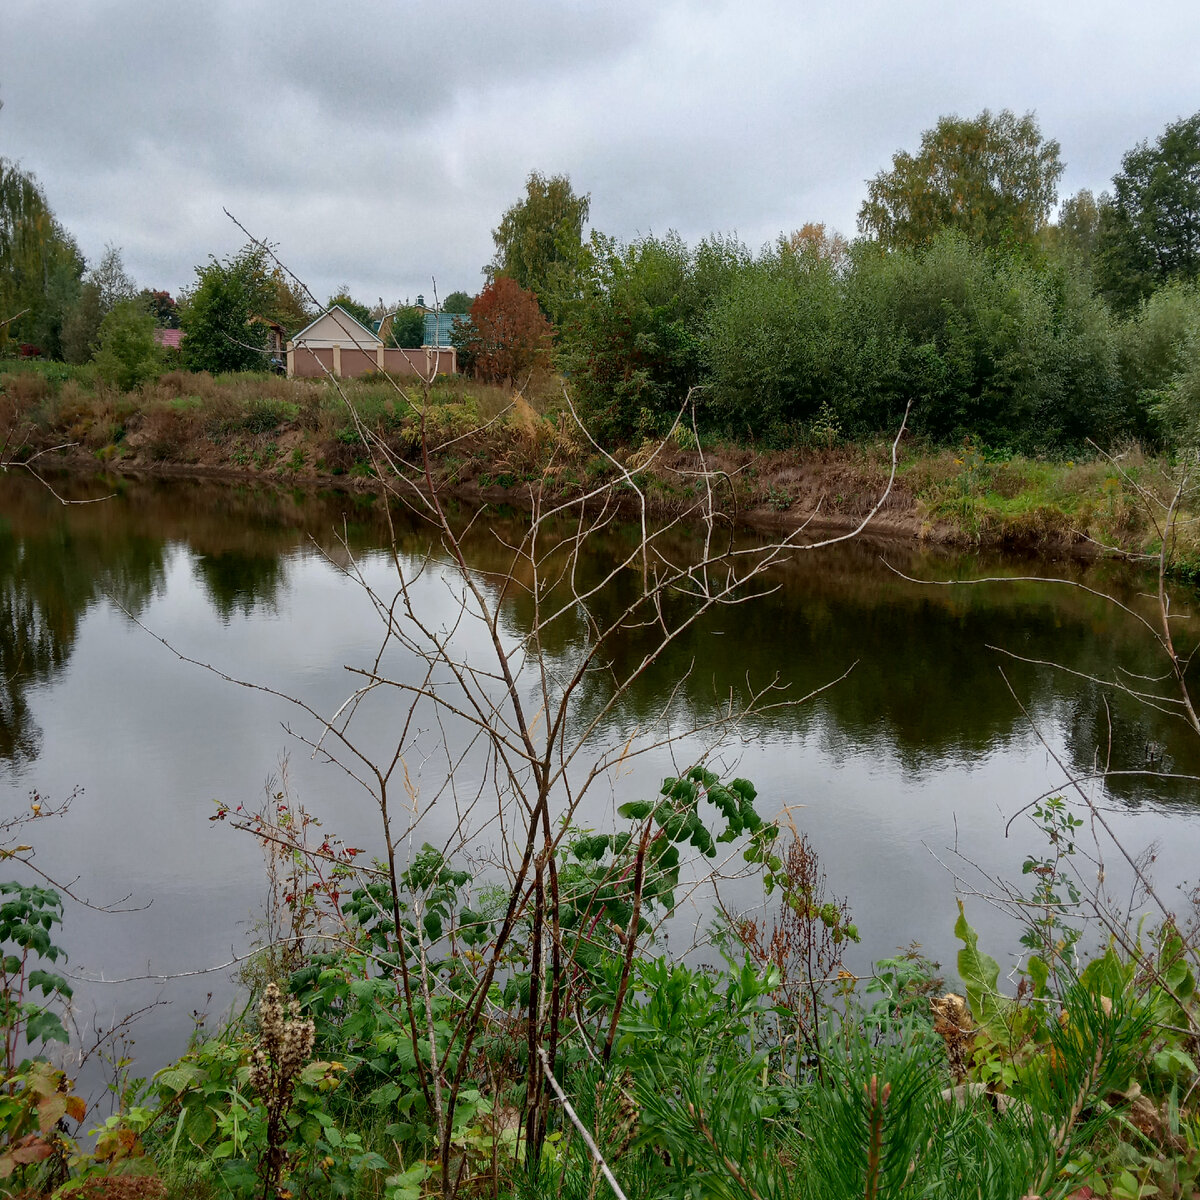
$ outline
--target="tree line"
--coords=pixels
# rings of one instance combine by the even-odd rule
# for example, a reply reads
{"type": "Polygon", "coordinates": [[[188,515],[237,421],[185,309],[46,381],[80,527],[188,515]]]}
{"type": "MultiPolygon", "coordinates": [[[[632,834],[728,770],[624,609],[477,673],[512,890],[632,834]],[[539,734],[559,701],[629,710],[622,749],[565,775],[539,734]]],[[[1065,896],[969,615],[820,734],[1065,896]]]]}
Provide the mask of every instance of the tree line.
{"type": "MultiPolygon", "coordinates": [[[[1043,137],[1034,116],[985,110],[975,118],[944,117],[868,183],[853,242],[814,222],[754,252],[735,237],[713,235],[690,247],[674,232],[624,242],[587,228],[590,197],[576,194],[568,177],[530,173],[524,195],[504,213],[493,235],[496,253],[479,296],[454,292],[440,307],[465,314],[454,335],[462,367],[490,381],[518,385],[542,364],[561,370],[595,435],[616,442],[664,433],[690,396],[698,422],[713,433],[780,444],[814,436],[864,437],[893,426],[911,401],[913,429],[939,442],[973,439],[1024,451],[1070,450],[1086,442],[1138,438],[1173,448],[1197,438],[1200,239],[1200,112],[1126,152],[1109,193],[1080,192],[1057,205],[1063,166],[1058,142],[1043,137]]],[[[91,270],[31,175],[0,159],[0,350],[25,343],[68,362],[96,361],[103,375],[128,388],[162,367],[153,326],[184,326],[183,365],[215,372],[264,368],[268,321],[294,333],[317,314],[312,300],[258,245],[196,267],[195,285],[180,298],[132,285],[113,246],[91,270]]],[[[344,284],[330,299],[364,322],[383,320],[391,344],[414,346],[423,340],[423,305],[362,305],[344,284]]]]}
{"type": "MultiPolygon", "coordinates": [[[[125,268],[120,248],[109,244],[98,261],[90,267],[72,235],[58,222],[36,177],[0,157],[0,355],[17,354],[79,364],[94,363],[101,378],[122,388],[132,388],[172,364],[217,373],[270,368],[268,333],[271,324],[291,335],[313,320],[321,309],[307,289],[278,265],[267,246],[250,243],[232,256],[196,265],[193,284],[173,297],[169,291],[137,286],[125,268]],[[165,353],[155,329],[181,329],[185,335],[178,354],[165,353]]],[[[324,306],[340,305],[365,324],[388,317],[392,344],[404,347],[420,346],[424,338],[424,308],[406,303],[369,307],[356,301],[343,283],[324,306]]],[[[447,296],[443,310],[465,312],[472,300],[463,291],[447,296]]]]}
{"type": "Polygon", "coordinates": [[[984,112],[975,118],[942,117],[913,154],[903,150],[868,185],[854,242],[813,223],[754,252],[737,239],[715,234],[690,247],[675,232],[622,242],[595,231],[584,237],[589,197],[574,195],[568,178],[530,174],[525,193],[493,233],[498,255],[486,270],[533,293],[553,330],[553,354],[593,432],[616,442],[665,432],[690,395],[702,426],[735,437],[784,444],[819,433],[861,438],[894,426],[911,400],[913,429],[937,441],[976,440],[1025,451],[1070,450],[1091,439],[1107,445],[1126,437],[1174,447],[1195,443],[1200,402],[1200,294],[1200,114],[1180,121],[1126,153],[1110,194],[1079,193],[1064,201],[1052,222],[1063,168],[1058,142],[1043,138],[1033,115],[984,112]]]}

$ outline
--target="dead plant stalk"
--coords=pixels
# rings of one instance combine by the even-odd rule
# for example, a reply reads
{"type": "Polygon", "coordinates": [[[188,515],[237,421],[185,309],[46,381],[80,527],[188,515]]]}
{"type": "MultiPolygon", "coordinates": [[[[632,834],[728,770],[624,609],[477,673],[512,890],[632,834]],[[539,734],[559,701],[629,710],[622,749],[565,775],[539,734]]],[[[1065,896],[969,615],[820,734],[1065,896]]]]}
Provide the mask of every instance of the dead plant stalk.
{"type": "MultiPolygon", "coordinates": [[[[423,1090],[437,1125],[441,1193],[453,1197],[461,1180],[452,1143],[456,1104],[475,1067],[474,1048],[488,1020],[489,997],[518,928],[529,929],[529,997],[522,1017],[528,1055],[524,1122],[526,1156],[536,1162],[544,1140],[569,988],[575,945],[563,941],[558,854],[591,789],[640,756],[669,750],[702,731],[711,750],[755,708],[780,703],[774,679],[704,723],[676,724],[681,684],[629,735],[603,746],[602,732],[632,688],[688,630],[716,606],[736,605],[774,589],[767,573],[782,559],[857,537],[886,502],[895,478],[902,425],[893,443],[888,483],[870,511],[851,532],[804,543],[801,530],[767,544],[740,545],[715,512],[712,475],[702,472],[696,501],[659,526],[652,523],[638,474],[594,441],[567,396],[565,412],[618,475],[567,501],[550,497],[541,479],[530,483],[531,518],[510,543],[493,533],[491,548],[502,564],[491,571],[473,565],[467,542],[486,514],[459,521],[445,503],[436,474],[430,423],[432,372],[407,388],[389,381],[415,413],[420,450],[407,460],[360,419],[339,380],[329,377],[368,453],[386,503],[390,594],[373,585],[345,539],[337,568],[362,588],[380,624],[371,666],[347,668],[357,683],[332,718],[323,718],[301,697],[281,697],[319,725],[317,733],[289,730],[321,760],[334,764],[370,796],[378,815],[398,966],[398,989],[423,1090]],[[431,811],[451,805],[455,824],[439,848],[446,858],[466,854],[479,829],[495,824],[502,832],[499,854],[507,898],[494,935],[474,966],[474,980],[440,1045],[433,1030],[433,1003],[441,984],[425,945],[404,933],[400,859],[431,811]],[[400,697],[395,739],[381,756],[360,741],[354,720],[362,705],[388,694],[400,697]],[[637,535],[608,565],[596,551],[598,537],[632,506],[637,535]],[[402,554],[397,519],[409,513],[428,536],[423,554],[402,554]],[[704,551],[676,547],[671,535],[697,528],[704,551]],[[654,636],[627,660],[613,650],[650,629],[654,636]],[[523,606],[526,624],[519,630],[504,618],[516,603],[523,606]],[[474,755],[479,778],[466,788],[467,755],[474,755]],[[422,590],[432,585],[441,591],[436,612],[422,590]],[[610,600],[616,583],[626,582],[625,600],[610,600]],[[579,709],[586,688],[593,701],[589,710],[579,709]],[[394,801],[398,785],[409,802],[394,801]]],[[[645,881],[639,869],[631,885],[635,916],[624,933],[627,982],[645,881]]],[[[691,403],[690,395],[668,434],[649,455],[651,461],[665,449],[691,403]]],[[[614,1031],[599,1032],[606,1058],[614,1031]]],[[[218,670],[228,680],[276,693],[218,670]]]]}

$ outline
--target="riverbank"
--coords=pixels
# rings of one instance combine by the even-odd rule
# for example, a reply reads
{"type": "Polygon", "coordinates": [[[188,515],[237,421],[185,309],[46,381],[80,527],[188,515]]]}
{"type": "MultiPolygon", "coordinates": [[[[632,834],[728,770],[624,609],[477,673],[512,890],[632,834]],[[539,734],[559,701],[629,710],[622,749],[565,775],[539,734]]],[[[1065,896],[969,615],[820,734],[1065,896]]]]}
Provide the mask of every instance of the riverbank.
{"type": "MultiPolygon", "coordinates": [[[[368,442],[375,440],[400,462],[421,463],[421,435],[413,409],[387,379],[346,381],[341,393],[325,383],[256,375],[218,377],[175,370],[131,393],[107,388],[86,369],[40,364],[0,370],[0,428],[9,461],[30,461],[72,470],[251,479],[372,492],[381,485],[368,442]]],[[[664,515],[681,512],[698,502],[704,475],[713,483],[715,505],[724,516],[749,527],[822,532],[853,528],[873,509],[886,488],[892,451],[889,437],[848,444],[830,440],[783,449],[696,438],[691,430],[678,429],[657,452],[654,439],[611,449],[611,460],[581,432],[554,388],[515,399],[503,389],[452,379],[430,393],[426,422],[432,480],[440,490],[465,501],[529,506],[535,493],[562,501],[631,471],[654,512],[664,515]]],[[[1048,554],[1153,553],[1158,545],[1154,506],[1168,503],[1176,485],[1172,465],[1129,446],[1110,458],[1094,453],[1088,460],[1027,458],[968,442],[952,449],[903,440],[895,484],[871,524],[878,533],[945,544],[1048,554]]],[[[1185,565],[1200,556],[1191,534],[1178,545],[1178,557],[1185,565]]]]}
{"type": "MultiPolygon", "coordinates": [[[[618,621],[630,598],[628,573],[589,598],[590,621],[558,620],[520,680],[569,679],[596,629],[621,630],[606,661],[633,678],[587,754],[617,746],[621,772],[573,822],[556,858],[565,978],[580,1022],[563,1022],[556,1076],[633,1197],[663,1196],[678,1184],[665,1168],[698,1149],[663,1141],[653,1094],[598,1109],[592,1064],[613,1028],[612,1081],[649,1080],[667,1098],[698,1086],[697,1112],[784,1112],[797,1141],[775,1144],[780,1122],[756,1121],[767,1143],[729,1156],[739,1174],[783,1163],[788,1177],[832,1178],[833,1167],[798,1157],[832,1125],[827,1108],[865,1095],[873,1077],[894,1096],[888,1117],[924,1148],[949,1119],[940,1099],[957,1088],[986,1132],[1004,1104],[1042,1115],[982,1144],[989,1165],[1032,1147],[1033,1170],[988,1196],[1025,1196],[1048,1161],[1081,1187],[1134,1169],[1170,1195],[1195,1163],[1195,1111],[1179,1101],[1195,1080],[1188,1030],[1197,1014],[1153,989],[1169,969],[1186,999],[1194,984],[1169,929],[1120,925],[1120,945],[1148,947],[1135,961],[1079,940],[1080,986],[1059,947],[1073,944],[1075,904],[1044,919],[1072,861],[1070,811],[1050,806],[1004,824],[1056,781],[1045,746],[1060,757],[1064,779],[1090,778],[1099,746],[1112,773],[1072,803],[1081,820],[1095,795],[1103,827],[1135,856],[1151,844],[1159,895],[1195,875],[1195,738],[1169,711],[1092,681],[1161,677],[1162,661],[1141,620],[1143,582],[1123,563],[1059,563],[1047,571],[1087,585],[1056,588],[1032,581],[1028,563],[857,539],[814,555],[792,554],[751,604],[721,607],[679,631],[644,670],[638,667],[654,625],[618,621]],[[701,727],[764,680],[810,702],[748,711],[718,759],[741,784],[727,793],[661,790],[703,738],[647,750],[668,697],[673,728],[701,727]],[[707,873],[688,836],[718,844],[722,911],[688,895],[668,928],[661,882],[672,860],[638,851],[659,828],[707,873]],[[951,845],[1011,886],[1017,919],[969,894],[956,933],[956,872],[929,867],[951,845]],[[778,869],[755,865],[746,809],[783,819],[778,869]],[[644,911],[663,935],[621,942],[634,888],[646,878],[644,911]],[[1073,1151],[1031,1143],[1029,1130],[1059,1130],[1086,1111],[1073,1151]],[[955,589],[912,582],[1008,574],[1011,581],[955,589]],[[1041,1088],[1043,1064],[1070,1064],[1074,1081],[1041,1088]],[[958,996],[951,1023],[972,1042],[946,1042],[945,994],[958,996]],[[1046,955],[1030,962],[1020,934],[1041,931],[1046,955]],[[1106,1049],[1104,1078],[1089,1076],[1100,1037],[1106,1049]],[[583,940],[579,913],[606,913],[583,940]],[[1135,1097],[1139,1127],[1122,1121],[1135,1097]]],[[[375,497],[272,484],[126,482],[110,489],[85,473],[50,481],[63,497],[114,495],[104,503],[63,506],[33,479],[14,471],[1,480],[7,625],[7,812],[30,816],[5,844],[37,845],[37,867],[99,903],[131,897],[120,917],[69,904],[51,933],[82,1029],[142,1010],[132,1075],[155,1075],[146,1089],[105,1090],[106,1063],[63,1077],[9,1070],[25,1103],[0,1130],[0,1156],[19,1139],[38,1149],[38,1087],[72,1100],[50,1146],[84,1197],[133,1194],[108,1175],[137,1168],[143,1198],[253,1200],[268,1139],[263,1097],[248,1085],[264,1025],[244,998],[233,1025],[219,1023],[235,987],[214,970],[259,940],[269,947],[240,974],[256,1005],[273,979],[315,1023],[312,1059],[296,1085],[287,1152],[292,1194],[410,1197],[389,1181],[464,1161],[497,1195],[588,1196],[595,1176],[556,1107],[549,1109],[545,1174],[529,1185],[523,1146],[531,988],[495,987],[481,1017],[466,1001],[493,953],[513,886],[500,868],[518,804],[462,814],[478,725],[419,713],[410,738],[392,685],[368,689],[349,734],[379,762],[404,738],[417,835],[405,846],[398,903],[433,914],[404,926],[415,1005],[377,964],[398,945],[378,916],[380,811],[354,778],[304,749],[283,767],[284,726],[312,745],[366,670],[404,686],[413,675],[410,629],[444,630],[456,579],[499,579],[522,519],[497,509],[465,533],[462,572],[401,509],[388,524],[375,497]],[[420,1087],[455,1030],[478,1027],[449,1151],[420,1087]],[[237,687],[174,657],[148,630],[217,671],[265,686],[237,687]],[[376,605],[409,580],[416,607],[376,605]],[[60,823],[53,810],[80,780],[88,788],[60,823]],[[433,1012],[440,1042],[411,1041],[433,1012]],[[278,884],[262,921],[265,870],[278,884]],[[441,760],[462,771],[444,792],[441,760]],[[99,1141],[86,1136],[121,1104],[99,1141]],[[290,854],[292,835],[314,852],[290,854]],[[76,1122],[89,1094],[98,1109],[76,1122]]],[[[529,646],[542,608],[519,586],[483,588],[508,646],[529,646]]],[[[590,538],[576,578],[586,593],[628,552],[635,531],[615,521],[590,538]]],[[[538,943],[532,914],[513,923],[505,964],[521,972],[538,943]]],[[[50,1199],[49,1167],[29,1161],[4,1181],[15,1192],[50,1199]]],[[[594,671],[578,694],[577,729],[606,702],[609,673],[594,671]]],[[[547,537],[540,578],[561,581],[571,540],[547,537]]],[[[1124,859],[1104,842],[1112,892],[1129,895],[1124,859]]],[[[670,543],[674,562],[696,562],[704,540],[684,534],[670,543]]],[[[946,1178],[961,1188],[963,1153],[957,1148],[946,1178]]],[[[942,1159],[920,1150],[922,1169],[938,1175],[942,1159]]],[[[457,645],[487,651],[467,627],[457,645]]]]}

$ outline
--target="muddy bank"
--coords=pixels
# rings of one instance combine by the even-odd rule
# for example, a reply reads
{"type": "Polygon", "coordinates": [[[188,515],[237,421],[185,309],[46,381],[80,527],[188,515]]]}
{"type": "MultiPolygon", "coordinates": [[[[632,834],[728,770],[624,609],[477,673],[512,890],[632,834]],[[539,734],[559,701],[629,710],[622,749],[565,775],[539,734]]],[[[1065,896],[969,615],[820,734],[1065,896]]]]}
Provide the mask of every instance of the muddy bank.
{"type": "MultiPolygon", "coordinates": [[[[814,540],[857,530],[887,490],[887,463],[853,461],[863,455],[861,447],[852,451],[760,455],[738,449],[701,455],[675,451],[636,475],[650,513],[660,517],[676,516],[705,503],[699,485],[679,487],[673,479],[692,477],[702,469],[718,473],[712,489],[715,512],[740,527],[781,535],[801,533],[814,540]]],[[[865,529],[871,537],[893,541],[914,541],[959,548],[974,547],[1086,559],[1105,552],[1060,514],[1048,512],[1024,524],[975,530],[929,515],[929,505],[913,494],[900,475],[865,529]]],[[[38,457],[30,466],[42,470],[63,470],[81,478],[101,474],[137,478],[198,479],[239,484],[262,483],[307,490],[324,489],[360,494],[382,494],[386,483],[373,471],[320,470],[307,464],[298,467],[222,462],[172,462],[131,451],[103,462],[77,446],[38,457]]],[[[456,478],[444,463],[435,464],[432,476],[440,494],[471,506],[486,504],[530,511],[540,493],[541,505],[560,503],[588,490],[587,486],[544,476],[499,484],[480,471],[470,478],[456,478]]],[[[630,515],[638,510],[639,501],[615,468],[605,476],[618,485],[620,507],[630,515]]],[[[424,490],[425,480],[415,469],[408,477],[424,490]]]]}
{"type": "MultiPolygon", "coordinates": [[[[933,447],[905,438],[893,487],[881,505],[891,467],[892,435],[865,442],[776,449],[716,442],[699,447],[692,432],[678,430],[662,445],[651,442],[602,450],[551,400],[536,402],[461,380],[437,384],[419,413],[380,381],[350,381],[339,394],[313,381],[173,372],[131,394],[86,387],[72,379],[55,384],[36,374],[0,375],[0,430],[9,459],[74,472],[271,481],[282,486],[368,492],[382,489],[381,474],[419,478],[426,446],[432,487],[467,504],[502,504],[520,508],[565,502],[610,483],[631,510],[636,499],[630,478],[655,516],[685,515],[708,503],[725,519],[753,529],[824,536],[854,529],[879,505],[870,527],[876,536],[1043,555],[1088,557],[1108,550],[1132,554],[1154,548],[1155,529],[1147,500],[1171,494],[1170,466],[1130,450],[1118,458],[1082,462],[986,457],[968,442],[957,448],[933,447]]],[[[1200,554],[1200,548],[1185,544],[1183,554],[1200,554]]]]}

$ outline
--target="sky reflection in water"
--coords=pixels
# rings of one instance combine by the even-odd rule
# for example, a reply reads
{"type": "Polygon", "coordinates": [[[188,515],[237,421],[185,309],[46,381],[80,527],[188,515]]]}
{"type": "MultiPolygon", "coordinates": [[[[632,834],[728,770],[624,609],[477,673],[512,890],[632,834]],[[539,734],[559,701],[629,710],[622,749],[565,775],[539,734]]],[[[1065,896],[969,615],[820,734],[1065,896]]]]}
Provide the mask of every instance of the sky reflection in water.
{"type": "MultiPolygon", "coordinates": [[[[215,803],[255,805],[286,754],[294,792],[331,830],[368,849],[376,842],[370,802],[343,773],[313,760],[282,723],[314,737],[315,723],[265,692],[241,688],[179,661],[146,630],[219,670],[301,697],[317,711],[332,714],[356,685],[345,667],[369,665],[381,628],[360,588],[336,569],[350,546],[370,582],[388,596],[394,587],[376,506],[359,498],[185,483],[127,483],[106,503],[65,509],[29,480],[0,478],[0,761],[3,765],[2,813],[20,812],[32,787],[54,798],[85,789],[65,819],[34,827],[39,866],[100,903],[130,895],[141,911],[114,916],[69,906],[63,936],[73,974],[114,977],[187,971],[228,960],[251,939],[264,888],[261,854],[251,839],[209,821],[215,803]]],[[[1025,582],[962,588],[921,587],[898,578],[882,560],[923,579],[1046,572],[1046,565],[990,561],[865,542],[796,558],[779,571],[774,595],[714,613],[677,642],[617,708],[601,743],[622,741],[648,720],[682,676],[680,726],[709,719],[729,697],[776,678],[799,697],[852,669],[846,680],[802,706],[750,718],[716,757],[719,770],[753,779],[767,813],[785,807],[821,854],[833,891],[848,896],[863,938],[857,968],[916,938],[944,963],[953,964],[954,880],[939,858],[971,874],[952,849],[1012,879],[1038,837],[1023,820],[1004,838],[1007,817],[1063,779],[1052,752],[1078,772],[1109,753],[1116,769],[1140,770],[1155,753],[1179,771],[1200,774],[1200,754],[1181,725],[1118,698],[1106,708],[1103,690],[1055,669],[1006,658],[988,645],[1090,674],[1161,672],[1148,636],[1129,616],[1078,589],[1025,582]]],[[[1158,842],[1157,872],[1164,893],[1192,875],[1200,838],[1195,786],[1141,779],[1115,784],[1103,798],[1132,851],[1158,842]]],[[[138,1023],[136,1054],[148,1070],[183,1050],[194,1006],[218,1012],[234,994],[227,972],[156,984],[80,986],[79,1017],[102,1022],[160,996],[172,1001],[138,1023]]],[[[641,760],[597,794],[584,817],[599,827],[613,822],[616,804],[652,792],[673,767],[665,754],[641,760]]],[[[390,747],[397,721],[396,696],[376,692],[355,718],[359,736],[377,754],[390,747]]],[[[1014,926],[979,900],[967,904],[997,958],[1017,946],[1014,926]]],[[[1139,579],[1112,565],[1090,569],[1085,578],[1137,607],[1139,579]]],[[[430,572],[417,588],[425,612],[449,617],[451,597],[442,578],[430,572]]],[[[446,837],[454,815],[446,805],[423,810],[413,845],[446,837]]],[[[504,567],[501,543],[483,528],[471,542],[473,565],[491,572],[504,567]]],[[[678,949],[710,918],[707,899],[673,924],[667,942],[678,949]]],[[[569,665],[578,651],[579,627],[566,619],[549,649],[556,664],[569,665]]],[[[614,528],[587,560],[597,573],[627,545],[632,531],[614,528]]],[[[517,597],[504,611],[510,637],[528,627],[528,604],[517,597]]],[[[423,553],[429,534],[404,528],[401,553],[423,553]]],[[[617,648],[617,664],[646,651],[644,631],[617,648]]],[[[754,889],[737,883],[723,892],[731,907],[753,903],[754,889]]],[[[579,698],[579,721],[607,697],[598,684],[579,698]]],[[[475,628],[461,639],[468,655],[487,651],[475,628]]],[[[631,576],[613,588],[605,603],[614,605],[637,584],[631,576]]],[[[676,750],[682,763],[706,744],[696,737],[676,750]]],[[[431,761],[420,784],[428,796],[439,768],[431,761]]],[[[412,673],[418,664],[396,659],[392,670],[412,673]]],[[[482,769],[472,758],[467,783],[482,769]]]]}

